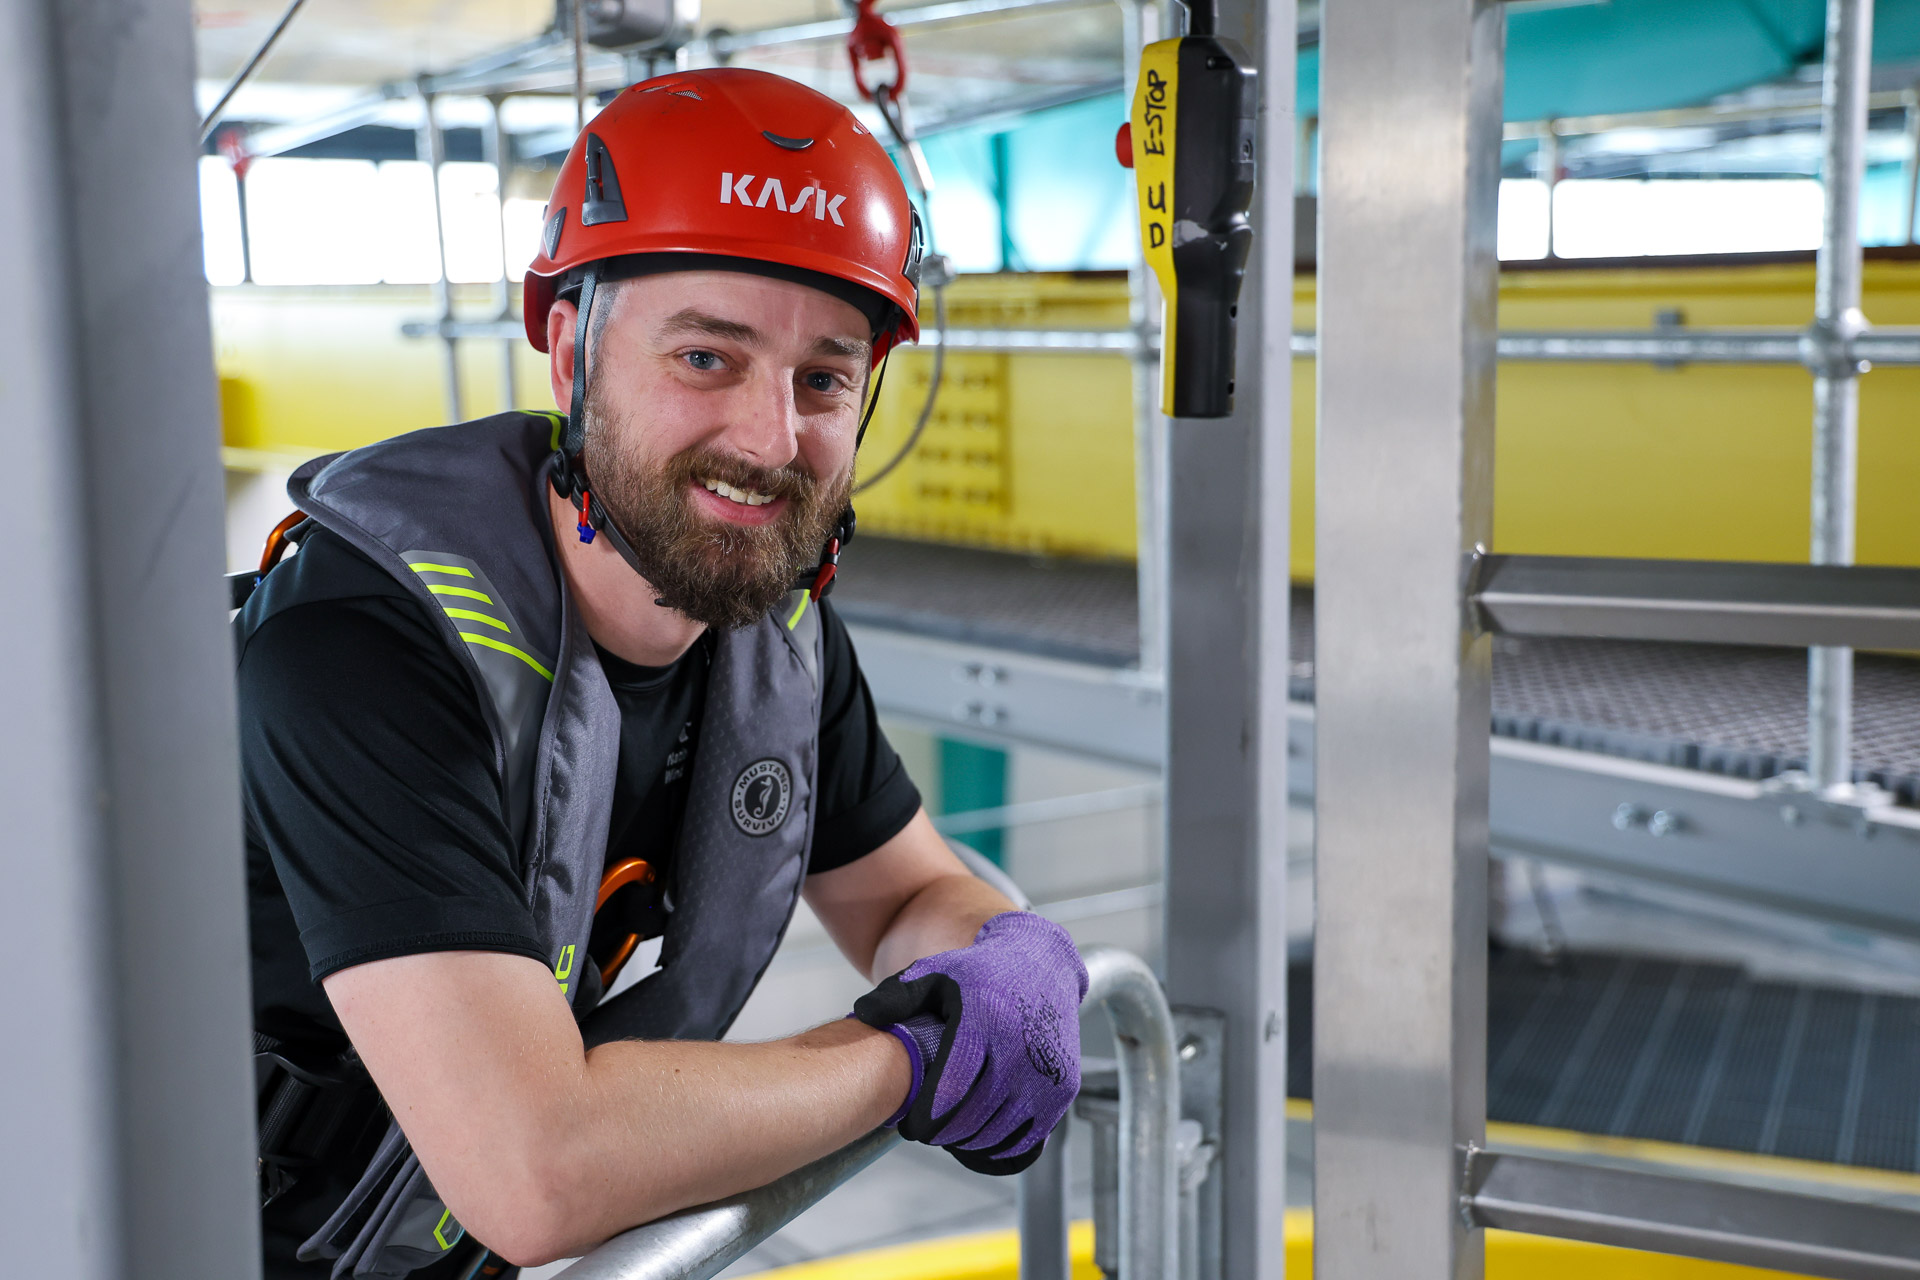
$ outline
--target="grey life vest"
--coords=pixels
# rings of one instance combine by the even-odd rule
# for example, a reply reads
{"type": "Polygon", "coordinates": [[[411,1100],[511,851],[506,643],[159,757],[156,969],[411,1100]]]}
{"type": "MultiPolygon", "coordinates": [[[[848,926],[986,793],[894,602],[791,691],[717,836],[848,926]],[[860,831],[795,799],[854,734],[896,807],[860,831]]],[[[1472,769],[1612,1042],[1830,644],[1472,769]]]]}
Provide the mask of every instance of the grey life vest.
{"type": "MultiPolygon", "coordinates": [[[[600,985],[586,952],[607,845],[621,725],[618,707],[553,554],[546,474],[560,424],[546,416],[513,413],[424,431],[307,463],[288,482],[298,508],[382,566],[421,600],[471,677],[492,736],[527,901],[554,974],[591,1044],[616,1039],[716,1039],[726,1032],[778,947],[798,899],[814,825],[820,693],[818,616],[801,592],[756,625],[716,637],[683,823],[673,847],[673,896],[658,970],[596,1008],[600,985]]],[[[334,1259],[333,1277],[396,1277],[445,1258],[465,1234],[432,1188],[397,1124],[392,1124],[367,1170],[330,1219],[299,1249],[302,1260],[334,1259]]]]}

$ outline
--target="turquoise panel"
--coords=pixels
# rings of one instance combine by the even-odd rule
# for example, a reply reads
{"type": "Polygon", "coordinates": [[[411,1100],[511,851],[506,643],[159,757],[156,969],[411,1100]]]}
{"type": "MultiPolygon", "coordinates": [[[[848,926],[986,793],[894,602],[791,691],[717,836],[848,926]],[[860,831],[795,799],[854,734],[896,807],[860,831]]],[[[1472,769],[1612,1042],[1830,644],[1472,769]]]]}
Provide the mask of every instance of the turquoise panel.
{"type": "MultiPolygon", "coordinates": [[[[1008,757],[1005,751],[950,739],[941,739],[939,745],[942,808],[947,814],[1000,807],[1006,803],[1008,770],[1008,757]]],[[[1004,862],[1004,834],[1000,829],[969,833],[959,838],[999,866],[1004,862]]]]}

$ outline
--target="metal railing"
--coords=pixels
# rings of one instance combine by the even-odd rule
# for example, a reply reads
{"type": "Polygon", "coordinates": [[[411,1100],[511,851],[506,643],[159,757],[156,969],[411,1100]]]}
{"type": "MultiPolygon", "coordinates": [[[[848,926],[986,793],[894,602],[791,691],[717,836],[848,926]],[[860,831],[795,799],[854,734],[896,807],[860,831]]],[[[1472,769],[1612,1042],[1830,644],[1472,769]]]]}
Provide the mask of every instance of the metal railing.
{"type": "MultiPolygon", "coordinates": [[[[1907,648],[1920,641],[1920,570],[1852,567],[1855,387],[1866,353],[1856,229],[1873,0],[1829,0],[1823,118],[1827,202],[1813,325],[1799,335],[1641,335],[1662,344],[1630,349],[1615,335],[1495,335],[1492,207],[1500,144],[1501,10],[1469,0],[1346,0],[1322,52],[1331,163],[1322,263],[1316,718],[1315,1274],[1333,1280],[1391,1274],[1411,1280],[1458,1280],[1483,1272],[1481,1228],[1496,1227],[1835,1277],[1920,1276],[1920,1211],[1797,1192],[1485,1150],[1486,988],[1490,633],[1809,646],[1812,797],[1839,807],[1869,790],[1847,782],[1848,645],[1907,648]],[[1496,357],[1553,359],[1701,358],[1804,364],[1813,375],[1814,502],[1811,566],[1485,556],[1492,516],[1493,362],[1496,357]],[[1366,234],[1390,224],[1403,238],[1390,260],[1366,234]],[[1681,349],[1667,338],[1728,344],[1681,349]]],[[[1909,357],[1891,334],[1885,364],[1909,357]]]]}
{"type": "MultiPolygon", "coordinates": [[[[1120,1188],[1121,1201],[1120,1280],[1175,1280],[1179,1259],[1179,1190],[1175,1147],[1180,1099],[1173,1017],[1156,978],[1142,959],[1118,948],[1094,946],[1081,951],[1089,974],[1088,1001],[1103,1006],[1112,1023],[1121,1067],[1120,1188]]],[[[897,1133],[883,1129],[765,1186],[718,1202],[682,1211],[614,1237],[560,1273],[561,1280],[708,1280],[900,1143],[897,1133]]],[[[1058,1215],[1059,1238],[1022,1242],[1064,1253],[1065,1216],[1058,1215]]],[[[1054,1223],[1028,1224],[1049,1231],[1054,1223]]]]}

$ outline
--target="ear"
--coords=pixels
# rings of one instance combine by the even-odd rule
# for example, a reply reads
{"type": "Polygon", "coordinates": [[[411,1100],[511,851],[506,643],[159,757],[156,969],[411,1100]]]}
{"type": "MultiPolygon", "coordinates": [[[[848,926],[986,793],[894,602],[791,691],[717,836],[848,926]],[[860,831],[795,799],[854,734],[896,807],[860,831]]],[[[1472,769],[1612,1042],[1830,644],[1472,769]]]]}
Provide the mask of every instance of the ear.
{"type": "Polygon", "coordinates": [[[568,300],[556,300],[550,308],[546,322],[550,369],[550,382],[555,405],[563,412],[570,412],[572,399],[575,346],[576,305],[568,300]]]}

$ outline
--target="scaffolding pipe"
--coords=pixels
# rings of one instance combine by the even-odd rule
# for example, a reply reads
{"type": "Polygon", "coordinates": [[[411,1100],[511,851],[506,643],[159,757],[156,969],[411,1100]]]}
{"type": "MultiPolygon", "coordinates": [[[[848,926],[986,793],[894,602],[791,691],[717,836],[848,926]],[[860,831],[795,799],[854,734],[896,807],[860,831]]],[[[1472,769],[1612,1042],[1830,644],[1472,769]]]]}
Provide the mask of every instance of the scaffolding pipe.
{"type": "MultiPolygon", "coordinates": [[[[1089,976],[1088,1001],[1103,1006],[1113,1027],[1119,1059],[1122,1233],[1119,1280],[1178,1280],[1178,1193],[1175,1145],[1179,1106],[1178,1064],[1172,1015],[1158,981],[1142,959],[1118,948],[1095,946],[1081,951],[1089,976]]],[[[689,1209],[618,1235],[560,1273],[554,1280],[709,1280],[899,1143],[895,1131],[881,1128],[834,1153],[765,1186],[709,1205],[689,1209]]]]}
{"type": "Polygon", "coordinates": [[[572,63],[573,71],[573,97],[575,112],[575,134],[583,132],[586,118],[586,56],[584,0],[571,0],[570,14],[572,63]]]}
{"type": "Polygon", "coordinates": [[[1555,211],[1557,189],[1562,173],[1562,143],[1556,120],[1547,120],[1540,138],[1539,159],[1540,176],[1545,185],[1547,198],[1547,239],[1544,257],[1548,259],[1557,259],[1555,211]]]}
{"type": "Polygon", "coordinates": [[[450,423],[464,420],[458,365],[457,342],[452,328],[454,321],[446,245],[446,232],[441,181],[445,150],[444,137],[436,116],[434,96],[426,87],[423,79],[418,93],[423,115],[416,133],[416,154],[429,171],[436,238],[438,273],[432,289],[439,320],[436,330],[444,347],[444,388],[450,423]]]}
{"type": "MultiPolygon", "coordinates": [[[[1873,0],[1829,0],[1822,98],[1823,184],[1823,235],[1817,258],[1814,322],[1808,331],[1809,364],[1814,367],[1813,468],[1811,559],[1814,564],[1847,565],[1853,563],[1857,466],[1858,361],[1850,348],[1853,339],[1868,328],[1861,310],[1862,253],[1859,237],[1860,203],[1871,62],[1873,0]]],[[[1809,769],[1815,789],[1823,792],[1851,784],[1852,652],[1850,648],[1826,646],[1809,649],[1808,707],[1809,769]]]]}
{"type": "MultiPolygon", "coordinates": [[[[1693,363],[1740,365],[1798,365],[1812,369],[1822,368],[1836,348],[1858,366],[1908,367],[1920,365],[1920,330],[1887,328],[1860,333],[1843,343],[1824,344],[1802,330],[1735,330],[1664,328],[1645,330],[1597,331],[1523,331],[1500,334],[1496,347],[1501,361],[1556,363],[1650,363],[1671,366],[1693,363]]],[[[1318,336],[1312,331],[1294,331],[1291,352],[1299,358],[1314,358],[1318,352],[1318,336]]]]}
{"type": "Polygon", "coordinates": [[[1915,223],[1920,204],[1920,84],[1902,91],[1905,149],[1902,168],[1903,202],[1903,214],[1900,242],[1911,245],[1915,243],[1915,223]]]}
{"type": "Polygon", "coordinates": [[[512,156],[510,139],[504,126],[502,111],[505,95],[492,95],[489,99],[491,110],[489,129],[485,135],[486,160],[494,167],[496,177],[498,220],[501,238],[501,276],[494,292],[497,323],[506,331],[501,334],[501,412],[511,412],[518,403],[515,355],[525,330],[513,315],[511,270],[515,264],[509,258],[506,212],[508,185],[512,156]]]}

